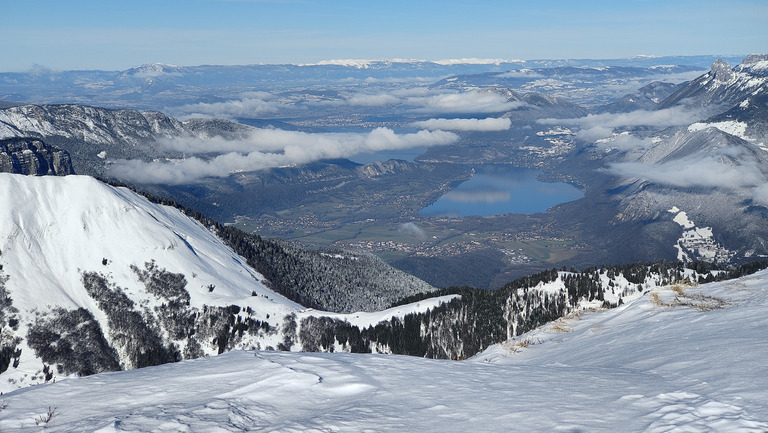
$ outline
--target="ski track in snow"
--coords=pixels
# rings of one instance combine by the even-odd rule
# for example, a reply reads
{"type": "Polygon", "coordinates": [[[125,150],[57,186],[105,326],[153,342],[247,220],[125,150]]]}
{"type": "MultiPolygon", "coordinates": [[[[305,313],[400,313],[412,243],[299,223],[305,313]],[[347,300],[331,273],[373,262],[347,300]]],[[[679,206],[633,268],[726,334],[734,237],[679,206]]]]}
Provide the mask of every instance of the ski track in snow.
{"type": "Polygon", "coordinates": [[[768,270],[737,280],[684,288],[684,294],[660,287],[619,308],[572,316],[491,348],[467,361],[459,362],[386,355],[323,354],[232,351],[219,356],[142,369],[91,376],[21,389],[0,397],[0,431],[103,432],[213,432],[262,431],[266,432],[499,431],[637,431],[658,432],[679,431],[768,432],[768,376],[764,373],[768,350],[765,334],[768,324],[768,270]],[[700,302],[715,299],[724,301],[723,308],[707,309],[700,302]],[[55,415],[45,424],[49,406],[55,415]]]}

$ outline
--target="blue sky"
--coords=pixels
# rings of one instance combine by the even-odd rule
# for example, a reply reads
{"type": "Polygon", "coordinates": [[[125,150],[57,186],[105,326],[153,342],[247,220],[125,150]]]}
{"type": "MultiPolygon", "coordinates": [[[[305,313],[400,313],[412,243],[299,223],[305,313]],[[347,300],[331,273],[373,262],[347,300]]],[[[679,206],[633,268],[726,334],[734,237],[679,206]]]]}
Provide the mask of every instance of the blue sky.
{"type": "Polygon", "coordinates": [[[0,71],[23,71],[39,65],[55,69],[95,69],[120,70],[141,64],[159,62],[181,65],[220,64],[309,63],[330,59],[408,58],[434,60],[466,57],[516,59],[569,58],[616,58],[644,54],[658,55],[743,54],[768,51],[768,0],[693,1],[655,0],[563,0],[519,1],[391,0],[384,2],[367,1],[237,0],[136,0],[126,1],[26,0],[5,2],[0,33],[0,71]]]}

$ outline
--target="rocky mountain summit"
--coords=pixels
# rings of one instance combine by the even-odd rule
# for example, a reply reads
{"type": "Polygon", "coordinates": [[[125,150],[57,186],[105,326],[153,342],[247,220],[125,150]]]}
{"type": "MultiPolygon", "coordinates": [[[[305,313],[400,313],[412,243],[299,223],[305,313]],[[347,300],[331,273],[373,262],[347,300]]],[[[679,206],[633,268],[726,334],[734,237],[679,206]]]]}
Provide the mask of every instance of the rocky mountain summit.
{"type": "Polygon", "coordinates": [[[726,62],[722,60],[717,60],[713,63],[709,72],[688,83],[659,105],[659,109],[682,105],[693,107],[710,107],[714,108],[720,106],[730,107],[742,101],[749,96],[764,94],[768,80],[768,60],[765,60],[766,55],[750,55],[745,58],[742,63],[733,68],[726,62]]]}

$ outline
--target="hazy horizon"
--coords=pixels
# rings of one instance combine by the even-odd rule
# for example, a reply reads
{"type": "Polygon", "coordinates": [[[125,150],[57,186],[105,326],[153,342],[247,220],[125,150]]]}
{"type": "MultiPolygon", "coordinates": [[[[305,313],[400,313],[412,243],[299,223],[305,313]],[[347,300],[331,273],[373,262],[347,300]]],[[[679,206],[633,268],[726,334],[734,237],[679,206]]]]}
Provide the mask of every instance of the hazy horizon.
{"type": "Polygon", "coordinates": [[[384,6],[343,0],[331,2],[248,0],[171,0],[162,2],[96,3],[80,0],[65,2],[44,0],[4,4],[6,20],[0,45],[5,55],[0,62],[0,72],[20,72],[42,67],[57,70],[123,70],[142,64],[161,63],[186,66],[205,65],[308,64],[337,59],[413,59],[433,61],[447,59],[602,59],[627,58],[638,55],[739,55],[765,51],[768,46],[768,31],[764,25],[768,5],[758,0],[737,0],[724,5],[713,1],[663,1],[627,2],[550,0],[545,2],[493,1],[466,3],[457,1],[389,2],[384,6]]]}

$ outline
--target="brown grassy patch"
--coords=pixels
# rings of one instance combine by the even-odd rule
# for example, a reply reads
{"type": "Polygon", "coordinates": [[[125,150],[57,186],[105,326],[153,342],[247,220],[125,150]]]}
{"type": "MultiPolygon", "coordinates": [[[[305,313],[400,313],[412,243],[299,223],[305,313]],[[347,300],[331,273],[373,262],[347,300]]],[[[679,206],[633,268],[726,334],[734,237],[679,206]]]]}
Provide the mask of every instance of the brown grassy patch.
{"type": "Polygon", "coordinates": [[[572,328],[569,324],[562,320],[558,320],[558,321],[552,323],[550,327],[551,330],[555,332],[562,333],[568,333],[572,332],[572,328]]]}
{"type": "Polygon", "coordinates": [[[691,293],[685,289],[682,285],[674,285],[669,288],[676,294],[670,302],[666,302],[662,300],[658,292],[651,292],[650,297],[653,304],[658,306],[671,308],[678,307],[691,307],[701,311],[710,311],[724,308],[728,306],[728,302],[723,299],[698,293],[691,293]]]}
{"type": "Polygon", "coordinates": [[[680,296],[685,296],[685,291],[684,287],[680,284],[676,284],[670,287],[670,289],[674,292],[678,294],[680,296]]]}
{"type": "Polygon", "coordinates": [[[651,292],[650,296],[652,304],[659,306],[665,306],[667,305],[663,302],[662,302],[659,296],[658,292],[651,292]]]}

